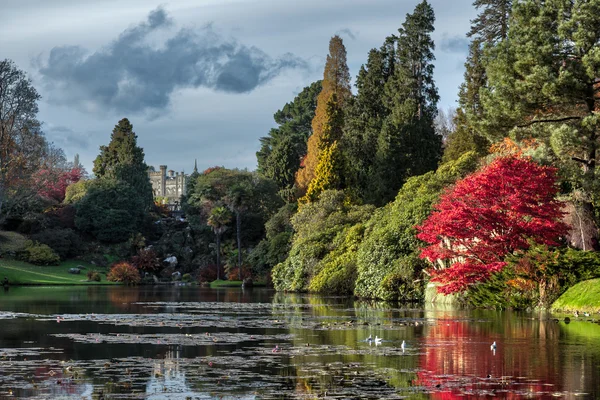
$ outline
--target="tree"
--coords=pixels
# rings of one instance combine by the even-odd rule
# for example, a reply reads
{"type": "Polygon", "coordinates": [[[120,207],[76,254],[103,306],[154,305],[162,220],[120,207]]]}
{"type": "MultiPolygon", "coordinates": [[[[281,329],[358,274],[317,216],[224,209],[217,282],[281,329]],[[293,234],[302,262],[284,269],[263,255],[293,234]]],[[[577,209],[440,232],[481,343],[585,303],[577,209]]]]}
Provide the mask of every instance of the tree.
{"type": "Polygon", "coordinates": [[[533,244],[557,245],[559,238],[567,232],[567,226],[561,222],[563,204],[555,198],[558,192],[556,168],[542,166],[526,158],[514,157],[500,157],[477,172],[463,179],[442,195],[434,211],[422,225],[418,226],[418,238],[429,244],[421,253],[421,258],[425,258],[435,265],[430,271],[432,280],[440,283],[439,292],[450,293],[464,291],[474,284],[488,279],[492,274],[501,270],[506,265],[505,257],[513,252],[527,249],[533,244]]]}
{"type": "Polygon", "coordinates": [[[47,143],[40,128],[40,123],[36,118],[40,96],[23,71],[18,69],[12,61],[5,59],[0,62],[0,212],[6,217],[10,210],[6,210],[7,200],[11,200],[12,204],[22,203],[25,198],[36,194],[36,190],[31,190],[30,179],[32,175],[41,165],[51,146],[47,143]]]}
{"type": "Polygon", "coordinates": [[[153,204],[153,196],[151,184],[148,175],[148,167],[144,161],[144,152],[142,148],[137,146],[137,136],[133,131],[133,127],[127,118],[123,118],[115,127],[111,135],[111,140],[108,146],[100,146],[100,153],[94,162],[93,173],[100,178],[117,179],[125,182],[132,186],[139,194],[146,210],[153,204]]]}
{"type": "Polygon", "coordinates": [[[508,39],[489,50],[487,67],[488,85],[480,91],[484,117],[479,120],[478,127],[494,142],[508,135],[518,139],[537,138],[548,150],[550,161],[558,162],[563,176],[569,180],[574,200],[578,198],[584,213],[594,214],[594,203],[598,201],[598,184],[596,168],[600,141],[600,119],[598,115],[600,98],[600,30],[593,28],[600,25],[600,5],[597,1],[575,0],[522,0],[514,3],[508,39]]]}
{"type": "Polygon", "coordinates": [[[65,198],[67,187],[79,181],[83,175],[83,169],[74,167],[69,169],[59,169],[47,168],[41,169],[35,174],[34,179],[35,183],[38,188],[38,194],[45,197],[53,200],[59,203],[63,202],[65,198]]]}
{"type": "Polygon", "coordinates": [[[350,77],[346,57],[346,50],[342,40],[337,34],[330,39],[329,48],[329,53],[327,57],[322,84],[322,89],[317,99],[317,105],[314,117],[312,121],[312,134],[308,139],[306,156],[302,159],[301,168],[296,175],[296,184],[301,192],[305,193],[310,183],[315,175],[315,170],[319,162],[319,157],[323,147],[322,143],[323,128],[327,123],[328,116],[327,105],[333,93],[337,96],[337,104],[342,109],[347,99],[351,97],[350,82],[350,77]]]}
{"type": "Polygon", "coordinates": [[[221,246],[221,236],[228,228],[227,224],[231,221],[231,215],[227,208],[223,206],[215,206],[211,211],[207,223],[213,230],[215,234],[216,238],[217,276],[217,280],[221,279],[220,278],[220,268],[221,246]]]}
{"type": "Polygon", "coordinates": [[[126,182],[106,178],[97,179],[86,185],[88,190],[82,199],[75,203],[76,210],[75,223],[78,230],[91,234],[100,241],[115,243],[123,242],[129,239],[139,228],[144,218],[144,203],[138,192],[126,182]]]}
{"type": "Polygon", "coordinates": [[[259,174],[272,180],[277,183],[283,197],[291,200],[293,196],[289,196],[295,181],[295,176],[300,166],[302,158],[306,155],[307,141],[312,133],[311,121],[314,117],[318,96],[322,88],[321,81],[319,80],[306,87],[296,96],[292,102],[288,103],[274,114],[274,120],[279,126],[270,130],[268,136],[260,138],[261,148],[257,153],[258,169],[259,174]]]}
{"type": "Polygon", "coordinates": [[[238,253],[237,262],[238,271],[240,280],[242,280],[242,245],[241,237],[242,215],[247,209],[250,202],[249,198],[253,195],[251,182],[247,180],[242,180],[236,183],[228,189],[227,195],[225,197],[225,202],[229,209],[234,213],[236,220],[236,235],[237,249],[238,253]]]}
{"type": "Polygon", "coordinates": [[[441,155],[441,137],[436,134],[434,123],[439,98],[433,77],[434,45],[431,35],[435,18],[432,7],[425,0],[417,5],[413,13],[407,15],[397,37],[390,38],[396,43],[396,64],[394,68],[394,75],[386,82],[384,101],[390,112],[383,124],[378,140],[376,156],[377,182],[379,186],[376,191],[378,197],[387,201],[394,198],[398,190],[408,177],[423,174],[436,168],[441,155]]]}
{"type": "Polygon", "coordinates": [[[343,112],[338,104],[336,94],[332,93],[327,104],[325,122],[322,127],[321,146],[318,163],[314,172],[314,176],[309,185],[305,196],[299,200],[303,203],[315,201],[323,190],[336,190],[343,189],[344,183],[344,176],[342,154],[340,149],[338,143],[342,137],[344,121],[343,112]]]}

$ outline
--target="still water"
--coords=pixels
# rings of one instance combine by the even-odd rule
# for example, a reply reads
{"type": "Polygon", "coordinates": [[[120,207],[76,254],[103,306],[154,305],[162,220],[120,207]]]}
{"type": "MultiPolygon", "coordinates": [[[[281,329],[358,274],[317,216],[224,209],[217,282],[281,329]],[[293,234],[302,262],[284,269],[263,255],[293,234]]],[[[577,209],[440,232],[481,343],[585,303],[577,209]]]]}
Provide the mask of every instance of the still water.
{"type": "Polygon", "coordinates": [[[563,321],[564,317],[545,314],[428,308],[359,301],[351,299],[275,293],[265,289],[205,289],[194,287],[14,287],[0,293],[0,398],[62,399],[267,399],[368,398],[372,399],[537,398],[600,398],[600,325],[592,321],[600,316],[563,321]]]}

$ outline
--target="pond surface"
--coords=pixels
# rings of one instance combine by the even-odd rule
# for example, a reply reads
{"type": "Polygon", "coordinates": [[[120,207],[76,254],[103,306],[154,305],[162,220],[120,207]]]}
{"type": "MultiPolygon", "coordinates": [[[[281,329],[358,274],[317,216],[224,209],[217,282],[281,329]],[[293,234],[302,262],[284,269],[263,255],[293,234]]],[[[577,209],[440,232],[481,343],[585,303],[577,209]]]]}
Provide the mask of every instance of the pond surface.
{"type": "Polygon", "coordinates": [[[600,398],[600,326],[593,321],[599,316],[559,321],[547,314],[423,308],[305,295],[281,294],[265,289],[242,290],[163,287],[14,287],[0,293],[0,399],[19,398],[42,399],[301,399],[331,398],[411,399],[496,398],[600,398]],[[369,336],[383,340],[366,341],[369,336]]]}

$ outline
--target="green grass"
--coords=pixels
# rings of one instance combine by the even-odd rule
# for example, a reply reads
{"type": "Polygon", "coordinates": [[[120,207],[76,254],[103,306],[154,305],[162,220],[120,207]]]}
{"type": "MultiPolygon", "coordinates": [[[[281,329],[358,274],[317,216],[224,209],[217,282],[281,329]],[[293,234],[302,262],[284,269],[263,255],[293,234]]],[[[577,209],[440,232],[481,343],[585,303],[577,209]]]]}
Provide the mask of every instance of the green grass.
{"type": "Polygon", "coordinates": [[[241,287],[242,283],[242,281],[221,280],[216,280],[210,283],[210,288],[231,287],[241,287]]]}
{"type": "Polygon", "coordinates": [[[13,253],[20,251],[25,248],[25,244],[28,240],[28,238],[18,233],[9,231],[0,231],[0,254],[13,253]]]}
{"type": "Polygon", "coordinates": [[[11,285],[82,285],[105,284],[114,284],[111,282],[107,282],[104,274],[106,269],[84,262],[73,260],[64,261],[58,266],[37,266],[21,261],[4,258],[0,260],[0,281],[7,277],[11,285]],[[87,282],[86,272],[90,270],[95,270],[101,273],[102,277],[102,282],[87,282]],[[69,274],[69,268],[73,268],[79,265],[83,265],[86,269],[81,271],[81,275],[69,274]]]}
{"type": "Polygon", "coordinates": [[[552,308],[553,311],[559,311],[571,312],[575,310],[593,312],[600,312],[600,279],[594,279],[580,282],[570,288],[558,299],[553,303],[552,308]]]}

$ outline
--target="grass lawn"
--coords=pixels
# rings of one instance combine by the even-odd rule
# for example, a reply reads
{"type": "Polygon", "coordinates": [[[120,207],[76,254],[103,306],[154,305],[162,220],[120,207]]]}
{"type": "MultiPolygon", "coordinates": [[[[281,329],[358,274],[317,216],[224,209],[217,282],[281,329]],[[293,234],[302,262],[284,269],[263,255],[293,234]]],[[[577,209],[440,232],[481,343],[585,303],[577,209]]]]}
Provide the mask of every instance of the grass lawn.
{"type": "Polygon", "coordinates": [[[0,258],[0,281],[7,277],[11,285],[80,285],[115,284],[106,280],[105,274],[106,269],[87,263],[75,260],[70,260],[62,262],[59,266],[37,266],[21,261],[10,259],[0,258]],[[101,273],[102,278],[102,282],[87,282],[86,272],[90,270],[95,270],[101,273]],[[76,267],[79,265],[83,265],[86,269],[81,271],[79,275],[68,273],[70,268],[76,267]]]}
{"type": "Polygon", "coordinates": [[[581,311],[596,312],[600,312],[600,279],[594,279],[580,282],[570,288],[558,299],[552,304],[552,310],[559,310],[567,312],[572,312],[576,310],[581,311]]]}
{"type": "MultiPolygon", "coordinates": [[[[235,287],[241,287],[242,285],[242,281],[236,280],[216,280],[210,283],[210,288],[235,287]]],[[[253,287],[265,287],[266,285],[267,284],[263,281],[253,282],[253,287]]]]}

